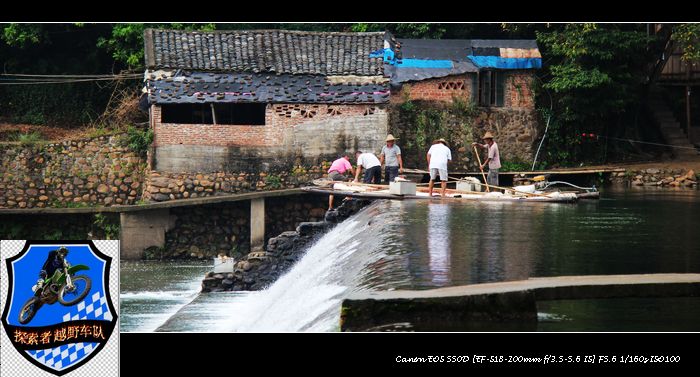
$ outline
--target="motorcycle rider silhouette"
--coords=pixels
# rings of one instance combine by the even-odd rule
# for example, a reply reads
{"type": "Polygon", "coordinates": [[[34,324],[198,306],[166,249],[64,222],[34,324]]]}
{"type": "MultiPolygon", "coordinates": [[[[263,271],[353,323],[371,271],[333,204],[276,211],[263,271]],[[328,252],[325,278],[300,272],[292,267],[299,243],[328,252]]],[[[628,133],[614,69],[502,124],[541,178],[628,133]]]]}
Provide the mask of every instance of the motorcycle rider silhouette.
{"type": "Polygon", "coordinates": [[[39,296],[45,280],[48,277],[53,276],[56,270],[62,269],[64,265],[64,261],[68,253],[68,248],[62,246],[55,250],[50,251],[45,262],[44,263],[39,274],[40,279],[37,282],[35,293],[35,296],[39,296]]]}

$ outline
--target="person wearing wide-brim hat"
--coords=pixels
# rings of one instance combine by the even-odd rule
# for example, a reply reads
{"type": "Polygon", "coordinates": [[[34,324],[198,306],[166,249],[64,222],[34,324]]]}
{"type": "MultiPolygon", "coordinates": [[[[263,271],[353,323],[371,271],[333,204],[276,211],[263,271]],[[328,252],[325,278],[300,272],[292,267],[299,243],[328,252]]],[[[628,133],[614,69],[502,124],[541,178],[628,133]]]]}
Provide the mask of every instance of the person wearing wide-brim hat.
{"type": "Polygon", "coordinates": [[[392,134],[388,134],[385,141],[387,143],[382,147],[380,155],[380,163],[385,166],[385,184],[388,184],[394,180],[400,173],[403,174],[403,165],[400,148],[395,143],[396,138],[392,134]]]}
{"type": "Polygon", "coordinates": [[[498,174],[501,167],[500,156],[498,145],[495,143],[493,134],[487,131],[482,138],[485,142],[485,144],[473,143],[471,144],[486,149],[488,154],[486,159],[481,166],[482,171],[487,165],[488,167],[487,184],[493,186],[499,186],[499,179],[498,174]]]}
{"type": "Polygon", "coordinates": [[[427,159],[430,173],[429,190],[429,195],[432,197],[434,182],[438,175],[439,175],[441,183],[441,196],[444,197],[446,193],[446,189],[448,177],[447,165],[452,158],[450,149],[446,140],[442,138],[435,140],[427,153],[427,159]]]}

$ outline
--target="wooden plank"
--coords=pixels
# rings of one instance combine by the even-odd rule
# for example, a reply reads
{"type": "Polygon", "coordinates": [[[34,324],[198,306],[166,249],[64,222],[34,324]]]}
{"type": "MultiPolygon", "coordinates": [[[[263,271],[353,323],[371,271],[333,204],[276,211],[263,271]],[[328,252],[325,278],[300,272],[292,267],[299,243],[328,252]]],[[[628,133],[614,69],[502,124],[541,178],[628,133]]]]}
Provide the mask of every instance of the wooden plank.
{"type": "MultiPolygon", "coordinates": [[[[574,169],[568,170],[564,169],[560,170],[544,170],[534,171],[512,172],[499,172],[499,174],[519,175],[517,174],[534,175],[559,174],[591,174],[604,173],[625,172],[626,168],[601,168],[597,169],[574,169]]],[[[428,171],[417,169],[404,169],[404,173],[419,174],[429,174],[428,171]]],[[[450,175],[458,174],[461,175],[475,175],[480,176],[481,172],[449,172],[450,175]]]]}

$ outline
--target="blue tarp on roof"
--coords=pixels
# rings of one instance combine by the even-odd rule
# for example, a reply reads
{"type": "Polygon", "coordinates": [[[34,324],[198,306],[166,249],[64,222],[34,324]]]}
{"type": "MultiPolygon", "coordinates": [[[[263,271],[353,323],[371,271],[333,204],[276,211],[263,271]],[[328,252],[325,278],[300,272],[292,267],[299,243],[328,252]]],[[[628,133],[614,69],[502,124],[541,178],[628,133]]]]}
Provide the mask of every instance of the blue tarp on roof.
{"type": "Polygon", "coordinates": [[[469,55],[468,57],[477,67],[482,68],[514,69],[525,69],[542,68],[542,58],[504,58],[497,56],[479,56],[469,55]]]}
{"type": "Polygon", "coordinates": [[[404,59],[396,61],[397,68],[417,68],[440,69],[450,69],[454,67],[454,63],[450,60],[433,60],[411,59],[404,59]]]}

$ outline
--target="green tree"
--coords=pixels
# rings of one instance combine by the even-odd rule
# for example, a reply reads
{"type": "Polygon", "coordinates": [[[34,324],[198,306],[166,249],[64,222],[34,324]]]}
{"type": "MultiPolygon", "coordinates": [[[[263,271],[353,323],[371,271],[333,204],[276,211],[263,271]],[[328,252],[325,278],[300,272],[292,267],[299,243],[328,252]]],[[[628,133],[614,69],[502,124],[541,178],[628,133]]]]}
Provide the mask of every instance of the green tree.
{"type": "Polygon", "coordinates": [[[679,45],[683,52],[682,60],[695,62],[700,61],[700,24],[693,23],[691,24],[681,24],[677,25],[673,28],[672,39],[679,45]]]}
{"type": "Polygon", "coordinates": [[[550,125],[549,141],[545,148],[549,162],[568,163],[583,161],[600,162],[599,158],[605,155],[605,151],[600,150],[606,143],[581,143],[580,133],[588,133],[615,136],[624,134],[630,111],[641,101],[643,78],[646,72],[648,62],[653,57],[647,47],[652,40],[646,33],[642,25],[588,24],[553,25],[549,30],[535,32],[545,61],[549,63],[541,72],[540,95],[539,100],[540,106],[554,109],[550,114],[554,119],[550,125]]]}
{"type": "Polygon", "coordinates": [[[182,24],[178,23],[166,24],[155,24],[130,23],[126,24],[117,24],[113,25],[110,36],[100,37],[97,41],[97,46],[105,49],[111,53],[114,60],[126,65],[130,69],[141,69],[144,65],[144,52],[143,37],[145,29],[150,28],[161,28],[183,30],[192,30],[211,31],[217,27],[213,24],[182,24]]]}

